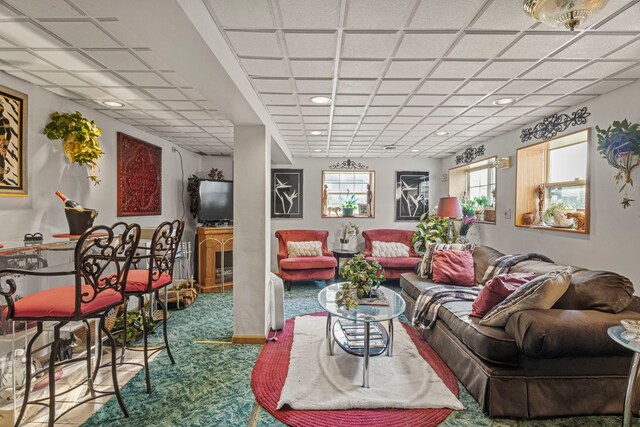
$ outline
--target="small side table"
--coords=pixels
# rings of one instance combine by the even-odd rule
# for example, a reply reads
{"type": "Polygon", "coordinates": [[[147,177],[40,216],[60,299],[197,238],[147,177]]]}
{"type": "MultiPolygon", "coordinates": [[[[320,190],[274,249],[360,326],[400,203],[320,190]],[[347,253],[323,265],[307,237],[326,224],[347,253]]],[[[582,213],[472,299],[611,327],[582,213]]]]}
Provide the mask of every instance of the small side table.
{"type": "Polygon", "coordinates": [[[608,335],[617,343],[634,352],[630,370],[628,382],[625,397],[623,419],[623,427],[630,427],[632,423],[632,408],[634,401],[635,389],[640,363],[640,341],[623,339],[622,333],[626,331],[623,326],[613,326],[608,329],[608,335]]]}
{"type": "Polygon", "coordinates": [[[338,249],[333,249],[332,252],[337,261],[337,264],[335,274],[335,278],[336,280],[340,278],[340,260],[341,258],[348,259],[354,258],[359,252],[358,251],[354,251],[338,249]]]}

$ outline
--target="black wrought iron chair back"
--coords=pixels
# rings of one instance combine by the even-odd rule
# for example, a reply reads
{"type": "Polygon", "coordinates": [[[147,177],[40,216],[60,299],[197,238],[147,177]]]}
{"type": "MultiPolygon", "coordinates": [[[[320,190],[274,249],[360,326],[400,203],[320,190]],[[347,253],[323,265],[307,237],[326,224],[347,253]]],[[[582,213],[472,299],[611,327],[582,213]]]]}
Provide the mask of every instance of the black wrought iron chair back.
{"type": "MultiPolygon", "coordinates": [[[[7,304],[7,317],[16,321],[37,321],[37,333],[29,340],[26,350],[26,369],[25,394],[21,410],[15,425],[19,425],[23,418],[28,404],[46,405],[49,410],[49,425],[53,426],[56,420],[72,409],[88,401],[108,395],[115,395],[124,415],[129,416],[126,407],[120,394],[115,366],[116,356],[115,340],[105,325],[105,317],[108,311],[123,303],[127,275],[140,240],[141,230],[138,224],[115,223],[112,227],[101,225],[92,227],[83,234],[77,242],[74,254],[74,269],[70,271],[54,270],[50,271],[24,270],[11,268],[0,270],[0,278],[17,275],[38,276],[74,276],[74,285],[48,289],[15,301],[13,297],[17,289],[16,283],[13,277],[5,279],[9,289],[0,288],[0,295],[5,297],[7,304]],[[90,397],[57,415],[55,410],[56,388],[55,373],[58,366],[79,361],[86,360],[87,368],[87,381],[90,397]],[[49,382],[49,396],[30,401],[31,381],[40,372],[32,373],[31,357],[33,345],[44,332],[43,325],[45,321],[56,322],[53,331],[48,368],[49,382]],[[101,333],[109,339],[111,346],[113,391],[96,390],[93,385],[95,374],[91,362],[91,319],[97,319],[101,333]],[[83,321],[85,326],[87,349],[84,356],[55,363],[61,344],[60,329],[72,321],[83,321]]],[[[97,340],[101,348],[102,338],[97,340]]],[[[70,392],[66,389],[62,394],[70,392]]]]}
{"type": "Polygon", "coordinates": [[[160,279],[163,273],[172,276],[176,257],[183,234],[185,223],[179,220],[175,220],[170,222],[168,221],[161,223],[154,232],[151,243],[151,251],[149,264],[149,276],[147,292],[153,292],[152,283],[160,279]]]}
{"type": "Polygon", "coordinates": [[[168,286],[172,284],[174,265],[184,230],[184,221],[176,220],[161,223],[156,229],[152,237],[148,255],[134,257],[136,263],[146,260],[147,264],[147,270],[131,270],[131,276],[124,291],[127,302],[124,306],[123,320],[124,326],[123,331],[127,331],[127,319],[128,297],[136,297],[138,301],[138,311],[142,317],[143,348],[136,347],[127,347],[126,339],[122,339],[122,349],[120,363],[125,363],[125,350],[143,351],[146,386],[148,393],[152,393],[149,370],[149,357],[154,353],[165,349],[172,364],[176,363],[171,351],[167,335],[167,325],[168,313],[167,309],[168,291],[168,286]],[[162,322],[164,346],[155,346],[153,350],[149,351],[148,342],[148,333],[149,319],[153,319],[155,304],[159,305],[162,311],[162,322]],[[160,299],[160,290],[164,290],[164,298],[160,299]]]}

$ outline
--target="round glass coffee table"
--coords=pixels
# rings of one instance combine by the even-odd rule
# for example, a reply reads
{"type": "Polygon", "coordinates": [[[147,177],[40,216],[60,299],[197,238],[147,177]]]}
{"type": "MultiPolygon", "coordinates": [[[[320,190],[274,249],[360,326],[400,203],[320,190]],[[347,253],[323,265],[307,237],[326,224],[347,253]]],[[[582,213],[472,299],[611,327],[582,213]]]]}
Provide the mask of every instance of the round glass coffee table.
{"type": "Polygon", "coordinates": [[[629,375],[627,388],[625,396],[623,419],[623,427],[630,427],[632,422],[632,407],[634,400],[634,392],[640,364],[640,336],[633,336],[636,334],[625,332],[624,326],[613,326],[608,329],[608,335],[617,343],[634,352],[629,375]]]}
{"type": "Polygon", "coordinates": [[[329,356],[334,356],[334,343],[337,343],[346,353],[364,358],[363,369],[363,388],[369,388],[369,357],[385,354],[390,358],[393,354],[393,320],[398,317],[404,312],[406,304],[402,297],[397,293],[385,287],[379,287],[378,291],[386,296],[388,305],[360,305],[356,309],[348,310],[338,306],[335,301],[337,292],[342,290],[342,282],[326,287],[319,292],[318,300],[323,309],[328,313],[325,333],[329,356]],[[388,332],[380,322],[388,321],[388,332]],[[332,325],[332,316],[341,318],[332,325]]]}

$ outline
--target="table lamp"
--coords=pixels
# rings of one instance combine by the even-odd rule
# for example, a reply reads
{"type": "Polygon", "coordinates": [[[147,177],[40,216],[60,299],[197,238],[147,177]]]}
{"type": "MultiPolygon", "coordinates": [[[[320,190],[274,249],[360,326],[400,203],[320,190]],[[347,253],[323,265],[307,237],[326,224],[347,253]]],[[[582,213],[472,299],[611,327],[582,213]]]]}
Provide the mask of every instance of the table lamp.
{"type": "Polygon", "coordinates": [[[453,223],[452,218],[462,217],[463,215],[460,203],[457,197],[442,197],[439,201],[436,216],[443,218],[448,218],[448,226],[447,237],[448,243],[452,243],[453,237],[453,223]]]}

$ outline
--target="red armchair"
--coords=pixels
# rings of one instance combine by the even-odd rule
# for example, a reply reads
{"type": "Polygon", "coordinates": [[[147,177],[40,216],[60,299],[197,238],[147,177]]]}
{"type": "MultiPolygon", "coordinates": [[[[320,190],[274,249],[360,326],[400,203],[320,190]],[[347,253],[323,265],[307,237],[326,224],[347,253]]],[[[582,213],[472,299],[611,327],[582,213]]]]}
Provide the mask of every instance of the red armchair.
{"type": "Polygon", "coordinates": [[[330,280],[334,278],[337,262],[333,254],[327,247],[328,231],[314,230],[279,230],[274,234],[278,238],[279,248],[278,257],[279,276],[284,280],[287,291],[291,289],[291,282],[298,281],[321,280],[330,280]],[[289,258],[287,250],[287,241],[320,241],[322,244],[322,256],[289,258]]]}
{"type": "Polygon", "coordinates": [[[413,272],[417,263],[421,261],[419,254],[415,251],[411,241],[413,231],[408,230],[386,229],[380,229],[376,230],[367,230],[362,232],[365,242],[365,256],[370,260],[377,260],[383,268],[386,279],[399,279],[402,273],[413,272]],[[396,242],[404,244],[409,247],[409,257],[385,258],[374,258],[372,255],[372,241],[389,242],[396,242]]]}

